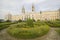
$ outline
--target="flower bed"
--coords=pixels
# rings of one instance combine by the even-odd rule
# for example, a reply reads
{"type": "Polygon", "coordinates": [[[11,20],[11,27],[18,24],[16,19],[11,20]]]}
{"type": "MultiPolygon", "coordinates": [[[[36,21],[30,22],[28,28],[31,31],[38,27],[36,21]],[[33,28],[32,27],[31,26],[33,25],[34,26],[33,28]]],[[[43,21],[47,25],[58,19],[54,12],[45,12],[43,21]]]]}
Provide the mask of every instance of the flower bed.
{"type": "Polygon", "coordinates": [[[50,28],[48,25],[44,25],[31,27],[27,26],[29,27],[22,27],[22,25],[20,23],[21,27],[17,26],[16,26],[17,25],[19,24],[16,24],[15,26],[13,25],[8,28],[7,32],[12,36],[17,38],[28,39],[33,38],[40,37],[48,33],[48,32],[50,28]]]}

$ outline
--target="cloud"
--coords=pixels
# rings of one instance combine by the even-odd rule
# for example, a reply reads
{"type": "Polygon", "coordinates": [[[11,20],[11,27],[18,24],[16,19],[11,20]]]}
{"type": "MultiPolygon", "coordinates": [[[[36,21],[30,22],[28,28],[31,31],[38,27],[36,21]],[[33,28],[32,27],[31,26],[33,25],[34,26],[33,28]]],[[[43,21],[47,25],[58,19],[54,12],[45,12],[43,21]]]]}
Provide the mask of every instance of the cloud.
{"type": "Polygon", "coordinates": [[[25,2],[27,4],[28,2],[28,4],[33,3],[33,4],[38,3],[45,1],[46,0],[24,0],[24,4],[25,2]]]}
{"type": "Polygon", "coordinates": [[[38,9],[44,11],[54,10],[58,10],[56,9],[60,8],[60,0],[47,0],[38,4],[36,4],[37,11],[38,9]]]}
{"type": "Polygon", "coordinates": [[[3,15],[4,15],[10,11],[12,14],[18,14],[19,13],[20,14],[23,4],[26,10],[27,11],[31,11],[31,7],[33,3],[36,9],[34,10],[39,11],[43,10],[41,11],[45,10],[43,11],[48,10],[55,10],[59,8],[60,6],[60,0],[0,0],[0,16],[3,15]]]}

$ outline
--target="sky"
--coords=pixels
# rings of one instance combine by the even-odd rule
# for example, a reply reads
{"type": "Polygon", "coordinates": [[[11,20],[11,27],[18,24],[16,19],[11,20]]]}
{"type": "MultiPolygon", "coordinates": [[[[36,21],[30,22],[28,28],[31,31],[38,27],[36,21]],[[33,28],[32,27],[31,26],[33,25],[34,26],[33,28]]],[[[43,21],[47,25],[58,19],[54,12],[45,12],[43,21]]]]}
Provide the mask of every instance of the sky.
{"type": "Polygon", "coordinates": [[[42,11],[46,11],[50,10],[48,11],[52,10],[56,10],[60,8],[60,0],[0,0],[0,19],[6,17],[4,16],[8,13],[11,13],[12,15],[16,15],[21,13],[21,10],[24,5],[26,11],[30,12],[32,8],[31,9],[32,3],[35,7],[35,11],[37,12],[42,11]]]}

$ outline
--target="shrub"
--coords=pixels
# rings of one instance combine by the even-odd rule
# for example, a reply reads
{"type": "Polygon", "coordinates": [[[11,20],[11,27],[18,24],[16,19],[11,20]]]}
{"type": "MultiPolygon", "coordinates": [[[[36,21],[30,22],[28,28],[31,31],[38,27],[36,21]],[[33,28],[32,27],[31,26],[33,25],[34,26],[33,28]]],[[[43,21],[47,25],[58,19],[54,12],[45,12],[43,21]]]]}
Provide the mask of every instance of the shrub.
{"type": "Polygon", "coordinates": [[[56,19],[56,21],[60,21],[60,19],[56,19]]]}
{"type": "Polygon", "coordinates": [[[5,28],[10,27],[8,26],[14,23],[8,22],[3,22],[5,23],[0,23],[0,30],[4,29],[5,28]]]}
{"type": "Polygon", "coordinates": [[[24,28],[28,27],[27,26],[27,24],[25,23],[16,23],[18,24],[9,25],[12,27],[24,28]]]}
{"type": "Polygon", "coordinates": [[[38,21],[34,22],[34,24],[38,26],[45,25],[46,25],[45,21],[36,20],[38,21]]]}
{"type": "Polygon", "coordinates": [[[0,23],[4,22],[4,20],[2,19],[0,19],[0,23]]]}
{"type": "Polygon", "coordinates": [[[60,27],[60,21],[48,21],[46,22],[49,26],[54,27],[60,27]]]}
{"type": "Polygon", "coordinates": [[[33,20],[29,18],[28,20],[27,18],[26,24],[31,27],[34,27],[33,20]]]}
{"type": "Polygon", "coordinates": [[[7,20],[4,22],[11,22],[11,20],[7,20]]]}
{"type": "Polygon", "coordinates": [[[36,23],[35,19],[32,19],[34,23],[35,21],[36,23]]]}
{"type": "Polygon", "coordinates": [[[18,19],[18,22],[22,22],[21,18],[19,21],[18,19]]]}

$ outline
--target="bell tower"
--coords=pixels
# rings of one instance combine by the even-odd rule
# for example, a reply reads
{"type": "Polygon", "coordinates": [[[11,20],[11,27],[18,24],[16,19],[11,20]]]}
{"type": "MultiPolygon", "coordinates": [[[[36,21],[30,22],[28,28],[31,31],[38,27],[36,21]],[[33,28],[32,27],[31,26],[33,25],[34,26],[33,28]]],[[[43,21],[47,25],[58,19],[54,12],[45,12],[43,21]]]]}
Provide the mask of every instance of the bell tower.
{"type": "Polygon", "coordinates": [[[25,13],[25,9],[23,5],[22,9],[22,13],[26,14],[25,13]]]}
{"type": "Polygon", "coordinates": [[[33,4],[32,5],[32,12],[35,11],[35,8],[33,4]]]}

